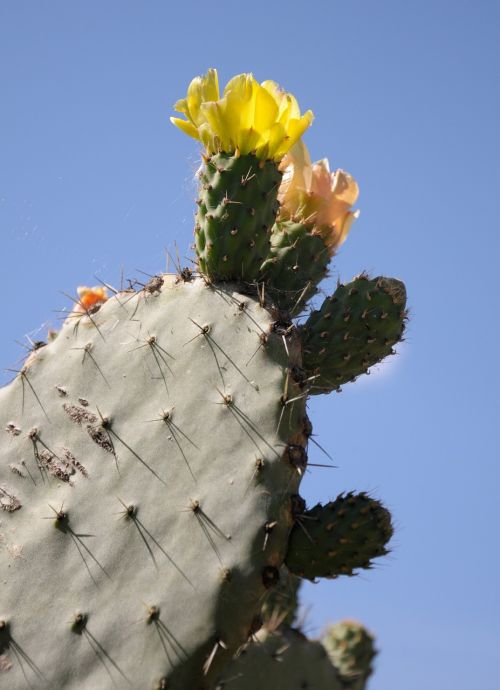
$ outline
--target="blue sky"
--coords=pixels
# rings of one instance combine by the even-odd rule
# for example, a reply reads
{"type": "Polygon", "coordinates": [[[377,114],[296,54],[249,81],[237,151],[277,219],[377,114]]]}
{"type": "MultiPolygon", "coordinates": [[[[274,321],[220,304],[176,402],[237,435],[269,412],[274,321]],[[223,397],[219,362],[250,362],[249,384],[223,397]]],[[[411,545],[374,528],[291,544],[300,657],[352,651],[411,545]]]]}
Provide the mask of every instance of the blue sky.
{"type": "MultiPolygon", "coordinates": [[[[115,284],[138,269],[152,273],[165,269],[165,246],[187,256],[192,239],[194,187],[193,174],[198,164],[198,146],[169,125],[173,101],[183,96],[191,77],[217,66],[222,83],[238,72],[252,71],[259,80],[274,78],[317,115],[305,138],[314,159],[329,157],[332,166],[346,169],[359,180],[361,214],[323,287],[331,292],[338,277],[347,280],[364,269],[405,279],[412,315],[407,338],[397,358],[338,394],[314,399],[309,407],[317,438],[333,456],[339,469],[313,468],[302,489],[310,504],[348,489],[370,490],[392,509],[397,527],[393,551],[374,571],[353,579],[306,586],[307,628],[316,635],[327,622],[346,616],[362,619],[376,633],[381,652],[370,690],[497,689],[500,601],[498,582],[499,390],[497,294],[499,158],[500,6],[492,0],[457,0],[314,2],[169,2],[4,0],[0,5],[0,270],[4,287],[0,366],[14,366],[22,351],[15,341],[44,335],[48,325],[58,326],[57,310],[70,304],[61,292],[73,294],[77,284],[95,284],[94,273],[115,284]]],[[[313,463],[322,456],[313,449],[313,463]]]]}

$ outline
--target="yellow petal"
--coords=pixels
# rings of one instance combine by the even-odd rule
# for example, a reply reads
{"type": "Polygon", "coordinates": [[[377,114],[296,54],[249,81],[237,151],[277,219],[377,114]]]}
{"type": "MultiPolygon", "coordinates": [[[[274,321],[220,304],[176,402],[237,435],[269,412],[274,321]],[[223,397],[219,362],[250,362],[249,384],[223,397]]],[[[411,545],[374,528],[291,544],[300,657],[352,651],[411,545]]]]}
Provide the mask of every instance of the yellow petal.
{"type": "Polygon", "coordinates": [[[283,146],[283,142],[286,136],[286,130],[282,123],[276,121],[267,132],[265,136],[268,142],[267,153],[267,159],[276,159],[278,149],[283,146]]]}
{"type": "Polygon", "coordinates": [[[231,79],[225,87],[223,97],[220,99],[217,73],[215,69],[210,69],[207,73],[192,80],[188,88],[187,97],[176,102],[175,109],[186,116],[187,121],[172,117],[172,122],[190,136],[202,140],[205,146],[218,148],[206,148],[209,153],[218,150],[230,152],[238,150],[242,153],[255,152],[260,159],[271,158],[278,161],[300,137],[312,120],[310,111],[301,117],[298,103],[292,95],[285,92],[274,81],[265,81],[260,86],[251,73],[237,75],[231,79]]]}
{"type": "Polygon", "coordinates": [[[295,144],[312,122],[313,118],[313,114],[311,110],[309,110],[299,119],[294,119],[290,120],[287,126],[287,136],[280,147],[277,150],[274,157],[277,158],[282,158],[293,145],[295,144]]]}
{"type": "Polygon", "coordinates": [[[209,69],[205,75],[196,77],[192,80],[188,88],[187,99],[187,110],[186,114],[193,123],[198,126],[202,123],[200,116],[200,108],[202,103],[209,101],[215,101],[219,99],[218,77],[216,69],[209,69]]]}
{"type": "Polygon", "coordinates": [[[192,123],[177,117],[171,117],[170,120],[177,127],[190,136],[196,139],[200,139],[198,130],[192,123]]]}
{"type": "Polygon", "coordinates": [[[254,128],[261,134],[272,127],[272,125],[276,122],[278,114],[278,107],[275,100],[269,92],[260,85],[257,84],[255,91],[255,101],[254,124],[254,128]]]}
{"type": "Polygon", "coordinates": [[[222,151],[234,151],[236,147],[231,145],[230,132],[230,128],[226,118],[226,108],[227,102],[225,97],[217,101],[202,104],[201,110],[213,134],[219,140],[222,151]]]}

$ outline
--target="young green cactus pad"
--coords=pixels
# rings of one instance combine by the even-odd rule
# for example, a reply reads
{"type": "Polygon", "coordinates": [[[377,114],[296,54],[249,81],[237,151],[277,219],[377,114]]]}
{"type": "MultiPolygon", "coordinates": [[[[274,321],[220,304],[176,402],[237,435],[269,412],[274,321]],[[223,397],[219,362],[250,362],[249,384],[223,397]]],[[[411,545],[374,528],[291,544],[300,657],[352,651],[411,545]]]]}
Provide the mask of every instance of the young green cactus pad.
{"type": "Polygon", "coordinates": [[[331,662],[321,642],[310,640],[297,630],[286,627],[271,631],[264,629],[255,636],[235,659],[227,666],[212,690],[302,690],[306,689],[317,690],[343,690],[343,686],[336,669],[331,662]]]}
{"type": "Polygon", "coordinates": [[[323,506],[319,504],[299,516],[290,536],[286,562],[287,566],[291,572],[301,577],[313,580],[319,577],[334,578],[340,575],[353,575],[356,568],[371,568],[371,559],[389,553],[385,547],[393,533],[390,513],[381,504],[364,493],[348,493],[323,506]]]}
{"type": "Polygon", "coordinates": [[[211,675],[247,638],[266,591],[277,581],[292,520],[290,495],[296,492],[300,476],[288,459],[287,444],[303,444],[304,398],[285,406],[284,400],[298,397],[287,369],[299,361],[300,349],[295,332],[275,333],[271,315],[256,299],[238,293],[232,285],[212,287],[199,278],[186,283],[159,276],[149,290],[115,295],[95,311],[74,312],[53,342],[36,350],[14,380],[0,391],[0,502],[2,510],[0,561],[2,588],[0,619],[5,621],[1,650],[11,667],[8,673],[8,690],[24,690],[27,683],[49,688],[153,688],[161,677],[173,689],[199,688],[211,675]]]}
{"type": "Polygon", "coordinates": [[[287,310],[293,315],[297,315],[308,301],[317,291],[317,286],[326,275],[330,258],[328,249],[320,236],[312,234],[306,225],[289,221],[282,221],[274,224],[271,236],[271,245],[266,259],[262,264],[259,281],[265,283],[272,299],[281,309],[287,310]]]}
{"type": "Polygon", "coordinates": [[[355,621],[344,620],[329,627],[321,641],[328,653],[332,662],[338,670],[344,690],[364,690],[367,681],[373,671],[373,660],[377,653],[375,648],[373,635],[361,624],[355,621]]]}
{"type": "Polygon", "coordinates": [[[273,161],[261,161],[252,154],[241,155],[237,153],[218,153],[206,158],[200,173],[200,189],[195,230],[195,245],[200,269],[205,275],[221,280],[234,278],[252,281],[257,278],[262,261],[268,252],[270,230],[278,213],[277,197],[281,175],[273,161]]]}
{"type": "Polygon", "coordinates": [[[303,327],[303,366],[309,377],[313,377],[313,383],[310,389],[311,394],[327,393],[339,389],[342,384],[351,381],[393,352],[393,346],[402,339],[406,316],[406,292],[404,284],[397,279],[380,277],[369,279],[365,273],[346,285],[340,285],[332,296],[325,299],[319,311],[313,312],[303,327]]]}

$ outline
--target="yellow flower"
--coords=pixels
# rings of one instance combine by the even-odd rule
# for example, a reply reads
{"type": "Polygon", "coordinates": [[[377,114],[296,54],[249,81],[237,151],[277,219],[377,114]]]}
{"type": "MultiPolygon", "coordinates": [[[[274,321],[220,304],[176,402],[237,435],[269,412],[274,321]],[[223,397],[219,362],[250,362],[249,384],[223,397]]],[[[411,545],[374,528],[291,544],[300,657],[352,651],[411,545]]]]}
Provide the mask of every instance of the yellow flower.
{"type": "Polygon", "coordinates": [[[278,195],[281,206],[280,217],[284,219],[292,218],[311,226],[312,232],[321,235],[332,255],[345,240],[354,220],[359,216],[359,211],[351,211],[352,206],[358,198],[359,188],[354,178],[343,170],[330,171],[328,160],[324,159],[312,164],[308,151],[303,142],[299,141],[283,160],[280,167],[283,171],[283,178],[278,195]]]}
{"type": "Polygon", "coordinates": [[[74,312],[83,314],[89,311],[94,307],[103,303],[108,300],[108,296],[106,288],[101,286],[90,287],[84,286],[77,287],[78,300],[75,307],[74,312]]]}
{"type": "Polygon", "coordinates": [[[230,153],[238,151],[242,154],[253,153],[261,160],[271,159],[278,162],[299,139],[312,122],[314,114],[309,110],[302,116],[294,95],[284,92],[274,81],[265,81],[259,84],[250,73],[237,75],[228,82],[220,99],[217,70],[209,69],[206,75],[194,78],[188,88],[187,97],[176,102],[174,109],[185,115],[187,119],[171,117],[171,121],[183,131],[204,144],[208,154],[224,151],[230,153]]]}

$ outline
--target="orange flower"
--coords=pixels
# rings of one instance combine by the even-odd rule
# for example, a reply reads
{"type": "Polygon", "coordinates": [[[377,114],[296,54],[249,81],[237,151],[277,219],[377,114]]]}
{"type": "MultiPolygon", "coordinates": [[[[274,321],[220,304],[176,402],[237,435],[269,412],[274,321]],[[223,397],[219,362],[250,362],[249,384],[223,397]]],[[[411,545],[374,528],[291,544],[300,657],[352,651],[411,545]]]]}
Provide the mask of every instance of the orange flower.
{"type": "Polygon", "coordinates": [[[89,311],[94,307],[102,304],[108,300],[108,296],[106,288],[102,286],[89,287],[85,286],[77,286],[78,301],[73,312],[81,313],[85,313],[89,311]]]}
{"type": "Polygon", "coordinates": [[[358,198],[359,190],[357,183],[351,175],[340,169],[332,173],[326,158],[313,164],[304,143],[300,140],[285,157],[282,162],[283,177],[278,196],[281,205],[280,216],[283,220],[291,218],[310,226],[313,233],[321,235],[332,256],[346,238],[352,224],[359,214],[359,210],[352,212],[351,208],[358,198]]]}

